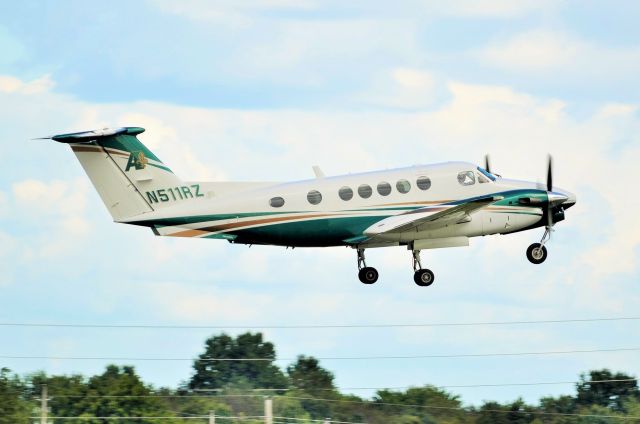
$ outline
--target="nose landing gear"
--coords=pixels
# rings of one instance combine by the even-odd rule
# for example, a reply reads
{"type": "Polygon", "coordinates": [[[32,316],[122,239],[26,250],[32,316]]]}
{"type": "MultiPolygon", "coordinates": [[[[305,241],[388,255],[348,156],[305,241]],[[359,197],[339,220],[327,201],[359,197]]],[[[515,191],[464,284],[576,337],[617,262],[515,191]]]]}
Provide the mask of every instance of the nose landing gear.
{"type": "Polygon", "coordinates": [[[421,264],[420,257],[420,250],[412,250],[413,260],[414,278],[414,282],[419,286],[429,286],[433,283],[435,278],[434,274],[431,270],[427,269],[423,269],[421,264]]]}
{"type": "Polygon", "coordinates": [[[364,251],[364,249],[358,248],[357,251],[358,271],[359,269],[358,276],[360,281],[365,284],[372,284],[377,281],[379,276],[378,272],[375,268],[366,266],[364,251]]]}
{"type": "Polygon", "coordinates": [[[537,265],[542,263],[546,260],[547,256],[547,250],[545,244],[549,241],[551,237],[551,233],[553,230],[551,226],[547,226],[544,234],[540,242],[531,244],[527,249],[526,254],[528,260],[532,263],[537,265]]]}

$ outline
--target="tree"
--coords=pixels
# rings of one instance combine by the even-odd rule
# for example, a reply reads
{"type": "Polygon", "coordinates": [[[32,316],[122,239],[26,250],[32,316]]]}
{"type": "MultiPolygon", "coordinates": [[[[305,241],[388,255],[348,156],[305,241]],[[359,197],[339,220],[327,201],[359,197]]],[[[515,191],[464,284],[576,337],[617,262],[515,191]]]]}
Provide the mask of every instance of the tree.
{"type": "Polygon", "coordinates": [[[321,367],[317,359],[309,356],[300,355],[295,363],[287,367],[287,374],[293,387],[306,392],[315,396],[322,395],[327,395],[336,389],[333,383],[334,377],[331,372],[321,367]]]}
{"type": "Polygon", "coordinates": [[[624,412],[624,405],[625,401],[632,397],[636,397],[640,396],[637,380],[626,374],[618,372],[614,373],[607,369],[589,371],[588,377],[584,374],[581,375],[580,380],[576,387],[577,391],[576,403],[581,406],[598,405],[610,408],[615,411],[624,412]],[[591,383],[596,381],[607,381],[602,383],[591,383]],[[616,380],[629,380],[627,381],[614,381],[616,380]]]}
{"type": "Polygon", "coordinates": [[[49,406],[51,409],[51,415],[72,417],[77,416],[84,412],[82,404],[88,390],[85,378],[81,375],[63,376],[54,376],[48,377],[43,373],[36,373],[29,377],[31,389],[31,393],[33,397],[39,397],[41,393],[41,389],[42,385],[46,384],[49,392],[49,406]]]}
{"type": "MultiPolygon", "coordinates": [[[[136,374],[134,368],[129,366],[119,367],[115,365],[108,365],[104,373],[91,377],[86,384],[86,393],[83,398],[75,400],[77,404],[76,416],[97,417],[124,417],[173,416],[172,412],[168,410],[160,399],[148,396],[153,394],[152,388],[144,384],[136,374]]],[[[152,420],[138,419],[131,419],[126,422],[139,424],[156,422],[152,420]]],[[[85,420],[84,423],[103,424],[103,420],[85,420]]],[[[179,420],[164,420],[165,423],[180,422],[179,420]]],[[[51,396],[56,397],[53,391],[51,396]]]]}
{"type": "Polygon", "coordinates": [[[381,409],[396,416],[402,416],[402,422],[412,423],[419,419],[417,422],[426,423],[436,422],[449,423],[460,423],[467,422],[466,417],[466,413],[462,408],[462,404],[458,396],[449,393],[443,390],[433,386],[418,387],[410,388],[404,392],[400,392],[388,390],[379,390],[374,398],[374,402],[380,405],[381,409]],[[384,404],[400,404],[397,406],[384,404]]]}
{"type": "Polygon", "coordinates": [[[193,367],[195,372],[189,383],[189,389],[218,389],[244,381],[248,382],[252,387],[269,388],[286,388],[288,382],[281,370],[273,363],[276,357],[275,350],[272,343],[263,341],[262,333],[253,333],[247,332],[234,338],[224,334],[209,338],[205,343],[205,351],[194,363],[193,367]],[[210,360],[214,358],[219,359],[262,358],[266,360],[254,361],[222,361],[210,360]]]}
{"type": "MultiPolygon", "coordinates": [[[[318,360],[316,358],[299,355],[295,363],[287,367],[287,375],[292,386],[307,396],[323,398],[335,398],[337,394],[333,381],[334,377],[331,372],[321,367],[318,360]]],[[[313,418],[321,419],[331,416],[332,404],[325,402],[320,402],[312,400],[302,400],[301,403],[303,408],[310,413],[313,418]]]]}
{"type": "Polygon", "coordinates": [[[564,395],[556,398],[552,397],[544,397],[540,399],[540,410],[548,415],[540,414],[539,420],[545,423],[564,424],[574,423],[576,418],[569,416],[558,416],[552,414],[572,414],[577,412],[577,406],[574,397],[568,395],[564,395]]]}
{"type": "Polygon", "coordinates": [[[27,423],[33,405],[26,401],[24,397],[26,390],[24,383],[16,376],[11,374],[10,370],[6,368],[0,368],[0,424],[4,424],[27,423]]]}
{"type": "Polygon", "coordinates": [[[527,405],[525,403],[522,399],[518,399],[510,404],[503,405],[496,402],[486,402],[481,406],[476,423],[479,424],[525,424],[532,423],[535,418],[535,408],[527,405]]]}

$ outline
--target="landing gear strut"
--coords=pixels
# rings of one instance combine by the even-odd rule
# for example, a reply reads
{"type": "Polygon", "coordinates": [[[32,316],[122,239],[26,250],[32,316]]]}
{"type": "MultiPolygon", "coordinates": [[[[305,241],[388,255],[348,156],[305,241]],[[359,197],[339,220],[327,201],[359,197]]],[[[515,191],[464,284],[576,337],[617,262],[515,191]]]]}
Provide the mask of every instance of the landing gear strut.
{"type": "Polygon", "coordinates": [[[358,274],[359,279],[362,283],[367,284],[372,284],[377,281],[379,276],[378,272],[375,268],[366,266],[364,251],[365,249],[357,248],[358,274]]]}
{"type": "Polygon", "coordinates": [[[551,226],[547,226],[544,234],[540,242],[531,244],[527,249],[526,254],[527,258],[531,263],[536,264],[541,264],[546,260],[547,256],[547,250],[545,246],[546,242],[550,240],[553,229],[551,226]]]}
{"type": "Polygon", "coordinates": [[[414,281],[417,285],[422,286],[429,286],[433,283],[435,278],[434,274],[431,270],[422,268],[420,257],[420,250],[412,250],[413,260],[414,277],[414,281]]]}

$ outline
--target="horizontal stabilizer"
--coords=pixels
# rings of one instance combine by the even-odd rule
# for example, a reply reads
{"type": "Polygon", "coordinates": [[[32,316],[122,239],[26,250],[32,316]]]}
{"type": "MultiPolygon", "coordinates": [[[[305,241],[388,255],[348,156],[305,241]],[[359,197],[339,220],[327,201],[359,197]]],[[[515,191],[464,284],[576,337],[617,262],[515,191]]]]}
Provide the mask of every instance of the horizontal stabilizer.
{"type": "Polygon", "coordinates": [[[144,128],[138,127],[122,127],[118,128],[105,128],[97,130],[69,133],[56,135],[49,137],[43,137],[43,139],[51,139],[58,142],[65,143],[81,143],[88,142],[102,138],[115,136],[124,134],[134,136],[145,131],[144,128]]]}

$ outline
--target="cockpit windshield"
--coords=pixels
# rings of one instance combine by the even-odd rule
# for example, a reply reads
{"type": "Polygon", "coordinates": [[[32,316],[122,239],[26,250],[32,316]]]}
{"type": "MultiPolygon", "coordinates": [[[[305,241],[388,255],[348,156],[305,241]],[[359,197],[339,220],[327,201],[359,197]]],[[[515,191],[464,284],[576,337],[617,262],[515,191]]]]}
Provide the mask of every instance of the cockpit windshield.
{"type": "Polygon", "coordinates": [[[480,172],[492,181],[496,181],[496,177],[492,174],[487,171],[481,167],[478,166],[477,169],[480,172]]]}

